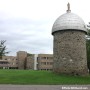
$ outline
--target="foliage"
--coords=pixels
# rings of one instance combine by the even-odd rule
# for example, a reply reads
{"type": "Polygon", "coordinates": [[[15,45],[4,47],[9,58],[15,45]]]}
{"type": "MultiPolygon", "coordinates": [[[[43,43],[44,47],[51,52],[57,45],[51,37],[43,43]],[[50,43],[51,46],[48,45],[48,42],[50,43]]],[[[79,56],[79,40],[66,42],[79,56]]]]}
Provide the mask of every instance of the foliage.
{"type": "Polygon", "coordinates": [[[90,40],[87,40],[86,44],[87,50],[87,64],[90,71],[90,40]]]}
{"type": "Polygon", "coordinates": [[[2,59],[2,56],[6,56],[4,55],[10,52],[6,52],[6,46],[4,45],[6,41],[5,40],[1,40],[0,43],[0,59],[2,59]]]}
{"type": "Polygon", "coordinates": [[[90,36],[90,25],[87,25],[87,35],[90,36]]]}
{"type": "Polygon", "coordinates": [[[28,53],[27,52],[27,56],[32,56],[34,54],[28,53]]]}
{"type": "Polygon", "coordinates": [[[40,71],[26,70],[0,70],[0,84],[16,84],[14,85],[18,84],[22,85],[20,84],[35,85],[60,85],[64,84],[62,85],[69,84],[67,85],[71,84],[69,85],[74,84],[81,85],[90,84],[90,76],[84,76],[86,77],[82,76],[84,77],[79,76],[75,76],[63,75],[56,74],[50,71],[40,71]]]}
{"type": "Polygon", "coordinates": [[[87,55],[87,63],[89,71],[90,71],[90,21],[88,26],[87,24],[87,34],[86,43],[87,55]]]}
{"type": "Polygon", "coordinates": [[[89,71],[90,74],[90,21],[89,24],[87,26],[87,31],[86,42],[87,54],[87,63],[89,71]]]}

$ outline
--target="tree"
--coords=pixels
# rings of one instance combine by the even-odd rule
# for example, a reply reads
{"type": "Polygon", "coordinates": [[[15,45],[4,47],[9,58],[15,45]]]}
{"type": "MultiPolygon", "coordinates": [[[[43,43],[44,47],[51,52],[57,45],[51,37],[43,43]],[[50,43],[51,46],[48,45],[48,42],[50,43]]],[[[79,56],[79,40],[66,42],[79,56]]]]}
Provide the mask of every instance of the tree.
{"type": "Polygon", "coordinates": [[[86,39],[86,43],[87,55],[87,63],[89,71],[90,71],[90,21],[88,26],[87,24],[87,34],[86,39]]]}
{"type": "Polygon", "coordinates": [[[9,53],[10,52],[6,52],[6,46],[4,45],[6,41],[7,40],[1,40],[0,43],[0,59],[2,59],[2,56],[6,56],[4,55],[9,53]]]}
{"type": "Polygon", "coordinates": [[[90,71],[90,40],[87,40],[86,44],[87,52],[87,62],[88,68],[90,71]]]}
{"type": "Polygon", "coordinates": [[[27,56],[32,56],[34,54],[28,53],[27,52],[27,56]]]}

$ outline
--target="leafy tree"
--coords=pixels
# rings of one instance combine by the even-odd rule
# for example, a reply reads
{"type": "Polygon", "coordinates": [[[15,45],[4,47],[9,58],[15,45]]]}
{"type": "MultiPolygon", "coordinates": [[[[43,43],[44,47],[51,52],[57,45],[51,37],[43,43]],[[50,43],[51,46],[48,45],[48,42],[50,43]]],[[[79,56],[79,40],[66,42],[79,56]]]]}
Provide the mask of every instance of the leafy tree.
{"type": "Polygon", "coordinates": [[[87,50],[87,64],[90,71],[90,40],[87,40],[86,44],[87,50]]]}
{"type": "Polygon", "coordinates": [[[28,53],[27,52],[27,56],[32,56],[34,54],[28,53]]]}
{"type": "Polygon", "coordinates": [[[0,43],[0,59],[2,59],[2,56],[6,56],[4,55],[9,53],[10,52],[6,52],[6,46],[4,45],[6,41],[7,40],[1,40],[0,43]]]}
{"type": "Polygon", "coordinates": [[[87,55],[87,63],[89,71],[90,71],[90,21],[88,26],[87,24],[87,34],[86,39],[86,43],[87,55]]]}

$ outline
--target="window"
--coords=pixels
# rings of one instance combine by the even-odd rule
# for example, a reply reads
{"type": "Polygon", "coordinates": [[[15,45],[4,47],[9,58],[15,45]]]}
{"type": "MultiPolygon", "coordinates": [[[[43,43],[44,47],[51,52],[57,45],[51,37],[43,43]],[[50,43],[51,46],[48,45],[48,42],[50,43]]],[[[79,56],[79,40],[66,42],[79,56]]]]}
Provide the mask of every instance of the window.
{"type": "Polygon", "coordinates": [[[54,64],[52,63],[54,62],[50,62],[50,65],[54,64]]]}
{"type": "Polygon", "coordinates": [[[48,59],[46,57],[42,57],[42,59],[48,59]]]}
{"type": "Polygon", "coordinates": [[[0,62],[0,64],[8,64],[8,62],[0,62]]]}
{"type": "Polygon", "coordinates": [[[54,63],[52,62],[47,62],[47,65],[52,65],[54,63]]]}
{"type": "Polygon", "coordinates": [[[39,57],[37,57],[37,60],[39,60],[39,57]]]}
{"type": "Polygon", "coordinates": [[[47,65],[49,65],[49,62],[47,62],[47,65]]]}
{"type": "Polygon", "coordinates": [[[42,65],[46,65],[46,62],[41,62],[42,65]]]}
{"type": "Polygon", "coordinates": [[[47,57],[47,59],[53,59],[53,57],[47,57]]]}

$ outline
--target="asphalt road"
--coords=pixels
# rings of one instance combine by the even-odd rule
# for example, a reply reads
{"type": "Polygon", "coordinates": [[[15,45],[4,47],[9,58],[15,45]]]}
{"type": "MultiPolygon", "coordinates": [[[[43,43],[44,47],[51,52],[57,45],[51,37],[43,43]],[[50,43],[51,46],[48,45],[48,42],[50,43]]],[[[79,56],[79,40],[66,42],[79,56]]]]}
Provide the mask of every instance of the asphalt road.
{"type": "Polygon", "coordinates": [[[0,85],[0,90],[90,90],[90,85],[0,85]]]}

